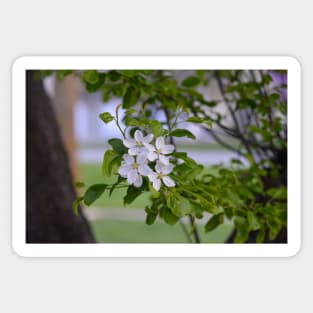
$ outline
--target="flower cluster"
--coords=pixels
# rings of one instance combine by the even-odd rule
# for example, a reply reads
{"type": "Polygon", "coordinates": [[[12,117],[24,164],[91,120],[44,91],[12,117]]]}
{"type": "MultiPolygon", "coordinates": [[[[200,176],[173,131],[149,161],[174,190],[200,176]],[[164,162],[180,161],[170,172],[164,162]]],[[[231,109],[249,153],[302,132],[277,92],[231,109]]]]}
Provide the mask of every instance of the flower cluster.
{"type": "Polygon", "coordinates": [[[122,177],[127,178],[128,182],[136,187],[140,187],[143,181],[142,177],[145,176],[152,182],[153,187],[157,192],[161,187],[162,182],[168,187],[174,187],[175,183],[168,175],[173,171],[173,164],[171,164],[169,155],[175,150],[174,146],[165,143],[165,137],[157,137],[154,144],[152,143],[154,138],[153,134],[149,134],[145,137],[141,131],[136,130],[133,138],[128,138],[124,139],[123,143],[128,149],[128,154],[124,154],[122,163],[118,172],[122,177]],[[150,167],[152,163],[154,165],[154,169],[150,167]]]}

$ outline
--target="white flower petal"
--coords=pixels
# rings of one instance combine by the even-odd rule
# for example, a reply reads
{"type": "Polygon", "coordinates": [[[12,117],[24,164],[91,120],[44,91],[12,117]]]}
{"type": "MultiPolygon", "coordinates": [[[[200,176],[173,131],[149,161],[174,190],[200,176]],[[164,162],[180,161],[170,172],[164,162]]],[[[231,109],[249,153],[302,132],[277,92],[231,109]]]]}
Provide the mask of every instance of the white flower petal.
{"type": "Polygon", "coordinates": [[[162,179],[162,180],[167,187],[173,187],[175,186],[175,182],[168,176],[164,176],[162,179]]]}
{"type": "Polygon", "coordinates": [[[132,169],[132,166],[128,164],[122,164],[122,166],[120,167],[118,172],[121,176],[126,178],[128,175],[129,171],[133,170],[132,169]]]}
{"type": "Polygon", "coordinates": [[[143,135],[143,134],[140,130],[136,130],[134,136],[134,137],[137,142],[142,142],[144,138],[143,135]]]}
{"type": "Polygon", "coordinates": [[[153,187],[156,191],[160,191],[159,190],[161,186],[161,180],[157,178],[157,180],[156,178],[153,182],[153,187]]]}
{"type": "Polygon", "coordinates": [[[144,147],[150,152],[151,152],[155,151],[155,147],[153,145],[148,143],[144,143],[144,147]]]}
{"type": "Polygon", "coordinates": [[[163,171],[162,173],[166,175],[171,173],[173,169],[174,165],[170,163],[171,164],[169,164],[165,166],[164,165],[163,171]]]}
{"type": "Polygon", "coordinates": [[[164,139],[164,137],[159,137],[157,138],[156,139],[156,147],[157,149],[161,149],[164,145],[165,144],[164,139]]]}
{"type": "Polygon", "coordinates": [[[165,154],[169,154],[173,152],[175,149],[174,145],[164,145],[163,147],[162,145],[161,152],[161,153],[165,154]]]}
{"type": "Polygon", "coordinates": [[[132,148],[136,146],[136,141],[134,139],[130,138],[126,139],[124,139],[123,142],[124,146],[126,146],[128,148],[132,148]]]}
{"type": "Polygon", "coordinates": [[[133,169],[132,170],[128,172],[127,179],[130,184],[132,184],[136,181],[138,174],[137,170],[133,169]]]}
{"type": "Polygon", "coordinates": [[[148,176],[149,180],[153,183],[157,178],[158,180],[158,175],[154,172],[151,170],[151,172],[148,176]]]}
{"type": "Polygon", "coordinates": [[[134,148],[130,148],[128,151],[128,154],[132,156],[136,156],[140,151],[141,150],[137,147],[132,147],[134,148]]]}
{"type": "Polygon", "coordinates": [[[130,164],[129,165],[134,163],[134,159],[131,155],[127,154],[125,154],[124,153],[123,158],[126,164],[130,164]]]}
{"type": "Polygon", "coordinates": [[[143,144],[148,144],[152,141],[153,137],[153,134],[149,134],[143,138],[143,141],[142,139],[143,144]]]}
{"type": "Polygon", "coordinates": [[[134,183],[133,183],[135,187],[140,187],[142,184],[142,178],[139,174],[137,177],[137,178],[134,183]]]}
{"type": "Polygon", "coordinates": [[[147,157],[149,161],[153,161],[157,159],[158,156],[157,155],[155,152],[149,152],[147,155],[147,157]]]}
{"type": "Polygon", "coordinates": [[[138,170],[139,173],[144,176],[148,176],[152,171],[150,167],[146,164],[140,164],[138,170]]]}
{"type": "Polygon", "coordinates": [[[159,157],[160,162],[161,162],[166,165],[170,164],[170,160],[169,157],[168,157],[164,155],[160,154],[159,157]]]}
{"type": "Polygon", "coordinates": [[[173,164],[167,164],[167,165],[162,162],[159,161],[158,160],[155,168],[158,173],[161,173],[166,175],[170,173],[173,169],[173,164]]]}
{"type": "Polygon", "coordinates": [[[139,164],[146,164],[147,162],[147,153],[143,152],[141,152],[137,155],[136,162],[139,164]]]}

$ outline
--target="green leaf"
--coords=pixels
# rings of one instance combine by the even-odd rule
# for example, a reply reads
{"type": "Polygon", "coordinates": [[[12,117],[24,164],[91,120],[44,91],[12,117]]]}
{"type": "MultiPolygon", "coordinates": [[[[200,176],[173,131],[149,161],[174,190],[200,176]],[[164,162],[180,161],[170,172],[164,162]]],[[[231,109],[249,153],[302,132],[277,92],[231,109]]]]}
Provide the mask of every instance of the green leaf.
{"type": "Polygon", "coordinates": [[[126,126],[132,126],[132,127],[136,126],[140,126],[141,124],[139,120],[133,117],[129,116],[126,115],[124,119],[124,122],[126,126]]]}
{"type": "Polygon", "coordinates": [[[112,146],[113,150],[117,152],[118,154],[122,155],[127,153],[128,151],[127,147],[125,147],[122,140],[120,139],[113,138],[113,139],[108,140],[109,144],[112,146]]]}
{"type": "Polygon", "coordinates": [[[205,225],[205,231],[206,233],[211,231],[215,229],[218,226],[224,222],[224,215],[223,213],[219,213],[219,214],[213,216],[205,225]]]}
{"type": "Polygon", "coordinates": [[[211,119],[206,118],[202,118],[194,116],[195,117],[191,117],[187,119],[187,122],[195,123],[200,124],[202,123],[207,125],[207,126],[211,128],[213,124],[211,119]]]}
{"type": "Polygon", "coordinates": [[[125,94],[123,98],[123,107],[127,109],[131,107],[137,103],[140,97],[140,93],[139,89],[132,85],[128,87],[125,94]]]}
{"type": "Polygon", "coordinates": [[[104,73],[100,73],[95,70],[88,70],[83,72],[82,79],[85,84],[87,91],[91,93],[98,91],[103,85],[105,81],[106,74],[104,73]]]}
{"type": "Polygon", "coordinates": [[[84,71],[82,77],[83,81],[89,84],[96,84],[98,82],[99,78],[99,73],[95,70],[86,70],[88,71],[84,71]]]}
{"type": "Polygon", "coordinates": [[[203,119],[199,117],[198,117],[195,116],[191,117],[187,119],[187,122],[198,123],[203,123],[203,119]]]}
{"type": "Polygon", "coordinates": [[[87,190],[84,195],[84,203],[89,206],[91,204],[99,198],[103,193],[106,190],[107,186],[106,184],[97,184],[90,186],[87,190]]]}
{"type": "Polygon", "coordinates": [[[111,187],[109,191],[109,196],[110,198],[114,190],[119,183],[120,182],[115,182],[117,183],[114,183],[111,187]]]}
{"type": "Polygon", "coordinates": [[[167,206],[175,216],[180,217],[180,218],[190,213],[191,210],[189,201],[185,198],[178,194],[179,193],[169,192],[167,196],[167,200],[166,202],[167,206]]]}
{"type": "Polygon", "coordinates": [[[277,188],[271,188],[267,190],[267,194],[273,199],[280,199],[284,200],[287,199],[287,188],[285,187],[281,187],[277,188]]]}
{"type": "Polygon", "coordinates": [[[156,138],[163,135],[164,134],[164,130],[162,125],[159,121],[153,120],[149,123],[151,124],[152,132],[155,138],[156,138]]]}
{"type": "Polygon", "coordinates": [[[120,155],[115,151],[111,150],[107,150],[104,155],[102,166],[102,175],[105,177],[109,177],[114,173],[115,167],[112,167],[111,163],[118,157],[120,157],[120,155]]]}
{"type": "Polygon", "coordinates": [[[146,206],[145,210],[147,214],[146,217],[146,224],[148,225],[152,225],[155,221],[158,215],[158,210],[153,207],[154,206],[150,207],[146,206]]]}
{"type": "Polygon", "coordinates": [[[249,225],[248,221],[244,217],[238,216],[237,216],[234,221],[234,223],[236,227],[236,234],[234,240],[235,243],[243,243],[247,241],[249,233],[249,225]]]}
{"type": "Polygon", "coordinates": [[[200,83],[200,79],[198,77],[194,76],[191,76],[187,77],[187,78],[183,80],[182,85],[185,87],[192,87],[196,86],[200,83]]]}
{"type": "Polygon", "coordinates": [[[257,219],[257,218],[253,212],[249,211],[248,211],[247,215],[247,219],[249,224],[249,229],[253,231],[260,229],[260,225],[257,219]]]}
{"type": "Polygon", "coordinates": [[[108,76],[111,81],[114,82],[118,81],[121,77],[121,74],[119,72],[115,70],[112,70],[108,72],[108,76]]]}
{"type": "Polygon", "coordinates": [[[126,196],[125,194],[123,201],[124,199],[124,206],[128,204],[131,204],[137,197],[141,195],[142,191],[142,190],[132,185],[130,185],[127,190],[126,196]]]}
{"type": "Polygon", "coordinates": [[[189,131],[185,129],[177,129],[173,131],[169,134],[172,136],[177,137],[187,137],[192,139],[196,139],[196,137],[189,131]]]}
{"type": "Polygon", "coordinates": [[[165,222],[170,225],[175,225],[178,221],[179,219],[180,218],[172,214],[172,212],[165,206],[163,206],[160,210],[160,217],[164,219],[165,222]]]}
{"type": "Polygon", "coordinates": [[[112,121],[113,119],[114,121],[114,117],[108,112],[104,112],[100,114],[99,115],[100,119],[107,124],[108,123],[112,121]]]}
{"type": "Polygon", "coordinates": [[[75,200],[72,205],[72,208],[75,215],[77,216],[79,215],[79,211],[78,210],[80,202],[84,199],[84,197],[80,197],[76,199],[75,200]]]}

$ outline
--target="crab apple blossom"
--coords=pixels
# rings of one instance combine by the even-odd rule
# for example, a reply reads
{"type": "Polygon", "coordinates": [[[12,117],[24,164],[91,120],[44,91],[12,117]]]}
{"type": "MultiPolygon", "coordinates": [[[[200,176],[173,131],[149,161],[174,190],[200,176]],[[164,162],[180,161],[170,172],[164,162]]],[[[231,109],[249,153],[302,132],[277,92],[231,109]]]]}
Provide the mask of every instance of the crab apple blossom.
{"type": "Polygon", "coordinates": [[[153,145],[149,143],[153,140],[153,134],[149,134],[145,137],[143,134],[140,130],[136,130],[134,134],[134,138],[124,138],[123,143],[128,149],[129,147],[128,154],[133,156],[141,154],[146,154],[150,151],[153,151],[154,149],[153,145]]]}
{"type": "Polygon", "coordinates": [[[173,152],[175,149],[174,145],[168,144],[165,143],[165,141],[164,137],[158,137],[157,139],[156,137],[155,148],[153,151],[149,151],[147,154],[148,159],[151,161],[157,160],[157,159],[161,162],[166,165],[168,165],[170,164],[170,160],[168,156],[165,156],[173,152]]]}
{"type": "Polygon", "coordinates": [[[159,191],[162,182],[168,187],[173,187],[175,186],[175,182],[168,176],[167,175],[171,173],[173,169],[173,164],[170,164],[166,165],[162,163],[158,160],[155,167],[156,174],[155,172],[151,172],[148,176],[153,185],[153,188],[157,191],[159,191]]]}
{"type": "Polygon", "coordinates": [[[126,154],[124,154],[123,159],[123,161],[120,167],[118,172],[122,177],[127,178],[128,184],[132,184],[136,187],[140,187],[142,184],[142,176],[148,176],[152,171],[148,165],[147,162],[147,158],[143,155],[139,155],[136,157],[126,154]]]}

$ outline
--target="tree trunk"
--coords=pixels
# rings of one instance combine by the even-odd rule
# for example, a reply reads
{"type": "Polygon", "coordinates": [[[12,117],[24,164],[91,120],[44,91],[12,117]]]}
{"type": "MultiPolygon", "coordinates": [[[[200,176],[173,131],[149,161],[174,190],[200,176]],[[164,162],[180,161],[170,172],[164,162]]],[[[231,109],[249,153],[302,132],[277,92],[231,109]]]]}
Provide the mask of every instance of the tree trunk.
{"type": "Polygon", "coordinates": [[[36,71],[26,71],[26,78],[26,178],[26,243],[94,243],[95,241],[87,221],[79,208],[79,216],[74,215],[72,209],[72,203],[76,197],[75,191],[73,186],[69,163],[52,107],[50,100],[44,90],[42,81],[35,77],[36,71]]]}

